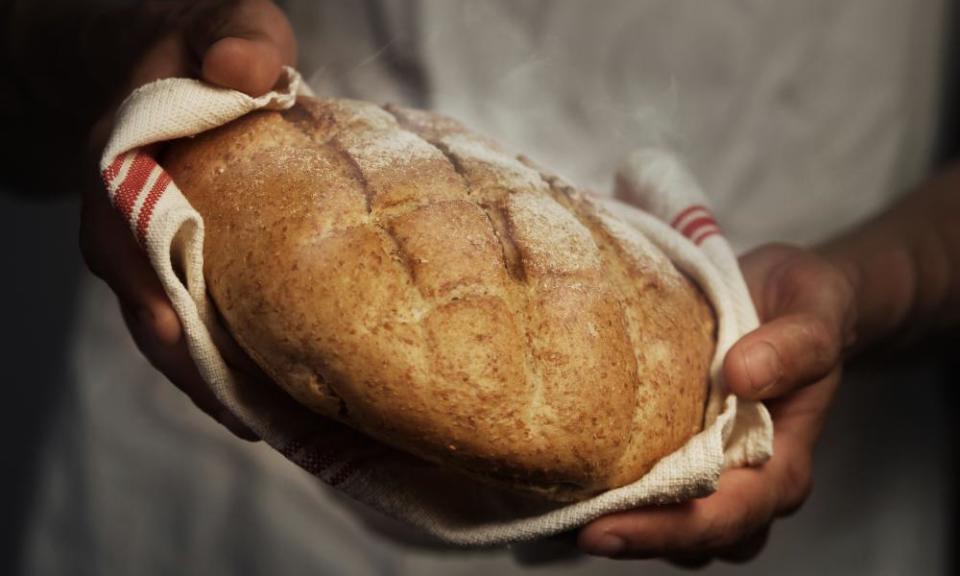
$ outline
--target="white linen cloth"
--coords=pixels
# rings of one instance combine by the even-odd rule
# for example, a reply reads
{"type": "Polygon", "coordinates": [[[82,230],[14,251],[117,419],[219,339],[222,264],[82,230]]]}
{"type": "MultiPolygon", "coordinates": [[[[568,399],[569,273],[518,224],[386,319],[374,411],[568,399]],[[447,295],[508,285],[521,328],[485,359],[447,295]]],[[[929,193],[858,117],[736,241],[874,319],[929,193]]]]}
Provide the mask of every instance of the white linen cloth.
{"type": "Polygon", "coordinates": [[[704,496],[715,490],[723,467],[762,464],[771,455],[773,428],[764,405],[739,399],[724,389],[720,375],[726,351],[743,335],[757,326],[757,317],[734,254],[716,225],[698,185],[675,158],[660,150],[642,150],[629,157],[620,174],[622,194],[647,211],[611,200],[605,202],[614,230],[635,228],[700,285],[718,316],[717,344],[710,371],[711,385],[704,429],[634,483],[570,505],[552,504],[493,488],[372,442],[341,425],[310,413],[273,385],[245,380],[228,367],[214,344],[213,332],[223,330],[206,292],[203,263],[204,223],[167,173],[151,158],[148,145],[199,134],[259,109],[288,109],[303,90],[300,75],[288,67],[278,89],[258,98],[183,78],[158,80],[137,89],[121,105],[100,165],[110,202],[123,215],[145,251],[181,321],[190,353],[216,398],[267,443],[328,484],[390,516],[412,524],[450,544],[473,547],[499,545],[544,538],[579,527],[603,514],[704,496]]]}

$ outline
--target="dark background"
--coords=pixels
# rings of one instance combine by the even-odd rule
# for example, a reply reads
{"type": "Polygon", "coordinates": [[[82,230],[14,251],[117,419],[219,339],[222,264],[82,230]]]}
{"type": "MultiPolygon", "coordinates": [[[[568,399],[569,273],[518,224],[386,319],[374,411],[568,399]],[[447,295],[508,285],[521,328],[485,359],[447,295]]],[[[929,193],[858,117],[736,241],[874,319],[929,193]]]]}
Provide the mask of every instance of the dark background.
{"type": "Polygon", "coordinates": [[[59,394],[68,389],[67,345],[72,329],[78,281],[82,266],[77,245],[79,202],[74,196],[30,202],[3,192],[0,197],[0,296],[3,314],[0,324],[0,356],[3,362],[0,444],[2,459],[0,480],[0,574],[15,574],[23,532],[30,508],[39,450],[59,394]]]}

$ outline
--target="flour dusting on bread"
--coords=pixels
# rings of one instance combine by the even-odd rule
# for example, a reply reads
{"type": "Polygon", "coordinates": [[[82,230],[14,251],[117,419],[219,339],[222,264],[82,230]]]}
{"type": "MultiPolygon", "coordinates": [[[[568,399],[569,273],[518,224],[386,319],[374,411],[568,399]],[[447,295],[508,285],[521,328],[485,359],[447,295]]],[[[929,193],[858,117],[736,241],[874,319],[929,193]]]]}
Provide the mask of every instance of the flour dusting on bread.
{"type": "Polygon", "coordinates": [[[350,100],[302,99],[291,111],[256,113],[172,146],[162,163],[205,222],[204,272],[210,294],[237,343],[291,396],[324,417],[337,419],[382,442],[493,483],[565,500],[581,499],[638,479],[663,457],[681,446],[702,424],[715,321],[703,296],[648,239],[590,203],[582,193],[454,121],[435,114],[350,100]]]}

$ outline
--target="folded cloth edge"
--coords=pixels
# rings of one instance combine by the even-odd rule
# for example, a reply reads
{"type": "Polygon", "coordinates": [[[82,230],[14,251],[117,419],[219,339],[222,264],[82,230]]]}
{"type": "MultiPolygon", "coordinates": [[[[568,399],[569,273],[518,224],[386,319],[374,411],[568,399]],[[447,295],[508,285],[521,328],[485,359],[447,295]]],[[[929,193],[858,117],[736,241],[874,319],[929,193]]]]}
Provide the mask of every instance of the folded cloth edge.
{"type": "MultiPolygon", "coordinates": [[[[742,401],[726,393],[718,376],[723,356],[737,338],[757,325],[757,318],[731,248],[720,234],[698,185],[672,153],[648,148],[630,155],[617,176],[625,197],[643,209],[611,200],[595,202],[642,231],[681,268],[701,284],[717,311],[719,322],[717,353],[711,366],[712,385],[705,430],[635,483],[536,516],[464,526],[430,512],[417,499],[384,498],[381,492],[391,484],[377,484],[377,475],[358,473],[337,487],[364,502],[421,528],[451,543],[467,546],[486,546],[539,538],[568,530],[604,514],[637,506],[702,496],[715,489],[721,467],[760,464],[772,455],[772,422],[763,404],[742,401]],[[703,466],[697,470],[673,464],[689,450],[696,453],[703,466]],[[692,476],[686,480],[675,476],[679,472],[692,476]]],[[[130,224],[158,273],[184,326],[191,353],[217,397],[243,420],[256,420],[244,404],[235,401],[236,383],[214,344],[209,331],[216,320],[206,297],[202,271],[203,222],[166,174],[141,148],[152,143],[201,133],[257,109],[283,109],[292,106],[298,93],[309,93],[296,71],[287,68],[279,89],[257,98],[186,79],[163,79],[137,89],[118,110],[116,127],[102,157],[101,169],[112,202],[130,224]]],[[[275,439],[271,444],[281,450],[283,442],[275,439]]],[[[258,432],[269,432],[261,426],[252,427],[258,432]]]]}

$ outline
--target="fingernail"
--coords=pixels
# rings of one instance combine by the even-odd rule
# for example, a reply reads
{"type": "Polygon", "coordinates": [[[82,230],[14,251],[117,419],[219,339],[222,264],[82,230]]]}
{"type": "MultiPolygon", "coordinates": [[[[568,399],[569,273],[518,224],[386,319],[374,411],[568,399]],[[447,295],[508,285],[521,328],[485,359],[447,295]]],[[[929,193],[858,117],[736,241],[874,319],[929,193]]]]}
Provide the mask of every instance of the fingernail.
{"type": "Polygon", "coordinates": [[[744,359],[747,375],[754,392],[761,392],[773,386],[780,378],[782,374],[782,365],[776,350],[770,343],[763,341],[754,344],[747,349],[744,355],[744,359]]]}
{"type": "Polygon", "coordinates": [[[604,533],[597,541],[595,545],[591,547],[591,553],[603,556],[616,556],[622,553],[626,547],[625,541],[619,536],[609,533],[604,533]]]}

